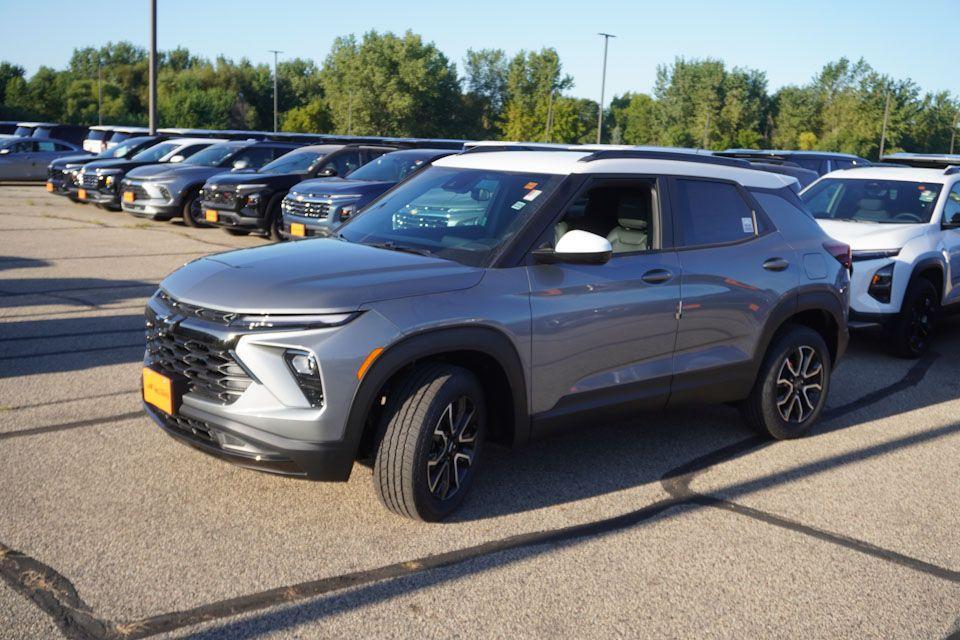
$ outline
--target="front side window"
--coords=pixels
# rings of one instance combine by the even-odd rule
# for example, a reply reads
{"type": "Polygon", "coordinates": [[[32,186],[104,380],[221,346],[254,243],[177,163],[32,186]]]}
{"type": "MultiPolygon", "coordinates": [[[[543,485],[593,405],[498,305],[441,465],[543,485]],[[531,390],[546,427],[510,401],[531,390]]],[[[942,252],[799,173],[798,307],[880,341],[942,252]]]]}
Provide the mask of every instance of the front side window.
{"type": "Polygon", "coordinates": [[[827,178],[819,181],[801,194],[801,198],[816,218],[880,224],[897,224],[926,223],[930,221],[943,184],[906,181],[827,178]]]}
{"type": "Polygon", "coordinates": [[[31,141],[21,141],[9,146],[10,153],[22,153],[31,152],[36,150],[36,143],[31,141]]]}
{"type": "Polygon", "coordinates": [[[174,142],[163,142],[142,151],[133,156],[131,160],[138,162],[159,162],[160,159],[177,149],[179,145],[174,142]]]}
{"type": "Polygon", "coordinates": [[[231,166],[239,162],[245,163],[243,168],[254,169],[259,168],[274,158],[274,148],[268,147],[247,147],[228,161],[231,166]]]}
{"type": "Polygon", "coordinates": [[[678,179],[676,183],[677,199],[676,207],[679,236],[679,245],[687,247],[720,244],[741,241],[756,236],[756,226],[754,213],[734,184],[700,180],[678,179]]]}
{"type": "Polygon", "coordinates": [[[948,194],[945,203],[942,218],[943,222],[949,224],[960,224],[960,183],[957,183],[948,194]]]}
{"type": "Polygon", "coordinates": [[[575,199],[567,208],[563,216],[554,229],[554,246],[565,233],[574,230],[582,230],[606,238],[611,244],[614,254],[630,253],[650,250],[656,247],[654,235],[655,227],[654,213],[656,198],[654,182],[624,181],[606,183],[593,187],[575,199]]]}
{"type": "Polygon", "coordinates": [[[343,227],[339,236],[348,241],[428,254],[474,266],[484,265],[495,251],[516,234],[542,205],[562,178],[557,176],[478,169],[463,169],[447,167],[430,167],[372,203],[359,215],[343,227]]]}
{"type": "Polygon", "coordinates": [[[325,163],[320,169],[321,171],[329,168],[335,170],[337,176],[342,177],[349,175],[352,171],[360,166],[360,156],[359,151],[348,151],[337,155],[331,160],[325,163]]]}

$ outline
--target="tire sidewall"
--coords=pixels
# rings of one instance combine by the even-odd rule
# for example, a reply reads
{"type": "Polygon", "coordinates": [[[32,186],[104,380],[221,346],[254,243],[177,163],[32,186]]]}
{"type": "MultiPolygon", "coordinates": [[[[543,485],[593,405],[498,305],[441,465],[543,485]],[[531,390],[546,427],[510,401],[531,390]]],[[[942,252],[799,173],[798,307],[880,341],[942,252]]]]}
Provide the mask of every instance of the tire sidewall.
{"type": "Polygon", "coordinates": [[[465,370],[448,376],[430,402],[424,421],[420,426],[413,458],[413,466],[410,478],[412,493],[420,516],[426,521],[439,521],[457,509],[463,501],[471,488],[481,458],[487,427],[487,414],[482,388],[474,376],[465,370]],[[426,470],[429,452],[431,447],[434,429],[447,405],[463,395],[467,395],[473,402],[477,412],[478,428],[474,457],[470,470],[456,494],[449,499],[441,501],[431,494],[428,485],[426,470]]]}
{"type": "Polygon", "coordinates": [[[832,371],[832,365],[830,353],[822,337],[816,332],[806,327],[796,326],[776,341],[767,358],[764,369],[764,376],[761,389],[761,411],[764,424],[770,435],[778,439],[792,439],[801,437],[807,433],[818,420],[824,408],[829,391],[832,371]],[[817,408],[801,423],[787,422],[781,418],[776,402],[777,394],[777,378],[786,357],[800,346],[808,346],[814,348],[821,361],[824,371],[822,388],[817,408]]]}
{"type": "Polygon", "coordinates": [[[893,340],[893,346],[898,355],[905,358],[917,358],[921,356],[928,350],[936,324],[937,314],[939,310],[939,294],[933,284],[925,278],[920,277],[915,279],[909,284],[903,300],[894,331],[893,340]],[[930,332],[922,349],[916,350],[910,346],[909,337],[911,316],[913,307],[925,293],[930,293],[934,298],[933,316],[930,321],[930,332]]]}

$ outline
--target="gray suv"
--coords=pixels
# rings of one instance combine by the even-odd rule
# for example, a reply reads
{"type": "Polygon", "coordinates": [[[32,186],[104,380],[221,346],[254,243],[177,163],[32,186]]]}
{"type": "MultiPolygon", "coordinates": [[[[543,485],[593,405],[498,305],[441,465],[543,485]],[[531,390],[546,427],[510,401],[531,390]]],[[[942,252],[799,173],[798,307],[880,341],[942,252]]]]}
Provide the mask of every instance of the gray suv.
{"type": "Polygon", "coordinates": [[[827,237],[793,193],[793,178],[749,169],[743,161],[687,153],[625,150],[477,151],[445,157],[384,194],[331,237],[223,253],[196,260],[168,276],[148,304],[143,389],[146,410],[168,434],[203,451],[248,467],[319,480],[346,480],[358,459],[372,464],[374,484],[384,506],[398,514],[430,521],[442,519],[462,502],[475,475],[485,441],[516,445],[572,427],[635,418],[638,412],[688,402],[736,402],[747,424],[777,439],[806,434],[823,409],[832,370],[846,346],[850,248],[827,237]]]}

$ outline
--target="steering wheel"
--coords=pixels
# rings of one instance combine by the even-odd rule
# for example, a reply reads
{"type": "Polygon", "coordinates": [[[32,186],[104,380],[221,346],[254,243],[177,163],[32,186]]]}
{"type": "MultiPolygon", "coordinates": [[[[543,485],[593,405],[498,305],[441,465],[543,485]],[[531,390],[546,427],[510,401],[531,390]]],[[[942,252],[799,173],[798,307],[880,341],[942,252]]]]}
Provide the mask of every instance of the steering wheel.
{"type": "Polygon", "coordinates": [[[908,212],[902,212],[897,214],[892,218],[895,220],[902,220],[909,221],[922,222],[922,218],[914,213],[908,212]]]}

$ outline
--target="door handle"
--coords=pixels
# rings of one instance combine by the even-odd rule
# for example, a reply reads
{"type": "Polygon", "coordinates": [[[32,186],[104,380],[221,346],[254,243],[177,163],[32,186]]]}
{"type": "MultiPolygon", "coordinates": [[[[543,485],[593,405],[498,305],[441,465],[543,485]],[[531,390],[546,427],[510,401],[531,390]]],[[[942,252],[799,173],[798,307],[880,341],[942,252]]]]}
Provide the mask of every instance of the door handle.
{"type": "Polygon", "coordinates": [[[649,284],[660,284],[668,281],[672,278],[673,274],[669,271],[665,269],[653,269],[648,271],[641,276],[641,280],[649,284]]]}
{"type": "Polygon", "coordinates": [[[770,258],[763,263],[763,268],[770,271],[774,271],[778,272],[786,270],[789,266],[789,262],[782,258],[770,258]]]}

